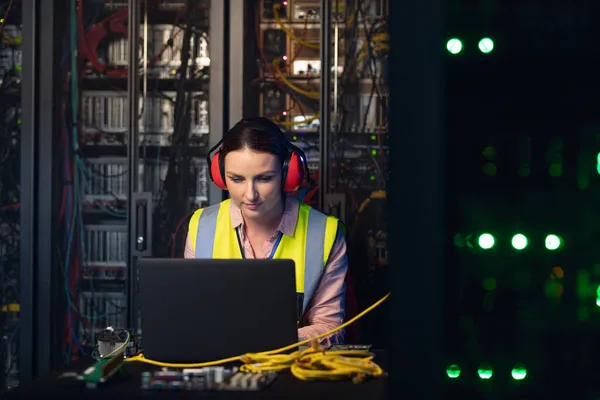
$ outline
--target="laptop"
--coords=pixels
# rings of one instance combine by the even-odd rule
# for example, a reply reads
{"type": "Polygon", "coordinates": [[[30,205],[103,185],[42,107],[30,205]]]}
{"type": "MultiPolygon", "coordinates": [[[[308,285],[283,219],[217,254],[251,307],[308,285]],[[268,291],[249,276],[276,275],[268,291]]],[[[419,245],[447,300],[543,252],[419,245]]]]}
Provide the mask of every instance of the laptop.
{"type": "Polygon", "coordinates": [[[146,358],[159,361],[187,363],[213,361],[249,353],[276,349],[298,342],[295,273],[295,265],[292,260],[220,259],[173,259],[143,258],[138,261],[143,354],[146,358]]]}

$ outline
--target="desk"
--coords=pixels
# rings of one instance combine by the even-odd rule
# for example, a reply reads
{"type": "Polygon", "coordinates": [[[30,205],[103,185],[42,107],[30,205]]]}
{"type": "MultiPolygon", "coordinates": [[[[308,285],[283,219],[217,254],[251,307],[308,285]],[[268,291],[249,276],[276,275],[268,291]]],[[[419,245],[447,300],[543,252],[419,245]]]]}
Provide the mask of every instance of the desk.
{"type": "MultiPolygon", "coordinates": [[[[47,399],[51,398],[68,399],[92,399],[113,400],[124,397],[131,398],[168,398],[251,399],[276,398],[313,400],[314,399],[367,399],[371,400],[386,399],[386,378],[376,379],[359,384],[354,384],[348,381],[338,382],[305,382],[297,379],[288,371],[281,373],[272,385],[263,391],[257,392],[196,392],[144,391],[140,389],[141,373],[145,371],[149,371],[157,368],[150,365],[139,363],[126,363],[126,372],[101,386],[97,389],[86,389],[84,381],[78,381],[71,378],[58,379],[63,372],[81,372],[92,363],[92,359],[82,359],[64,367],[48,376],[39,378],[28,385],[19,387],[1,397],[8,399],[47,399]]],[[[377,352],[376,361],[383,367],[387,366],[385,354],[377,352]]]]}

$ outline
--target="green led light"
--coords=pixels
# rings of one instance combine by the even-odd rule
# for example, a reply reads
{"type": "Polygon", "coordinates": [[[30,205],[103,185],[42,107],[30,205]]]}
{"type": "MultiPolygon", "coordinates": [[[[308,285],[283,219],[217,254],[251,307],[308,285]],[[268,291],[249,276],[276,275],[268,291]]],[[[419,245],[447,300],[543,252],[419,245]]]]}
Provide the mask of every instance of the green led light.
{"type": "Polygon", "coordinates": [[[377,154],[377,150],[373,150],[375,149],[371,150],[371,154],[372,156],[376,156],[377,154]]]}
{"type": "Polygon", "coordinates": [[[481,366],[478,370],[477,372],[480,379],[484,380],[488,380],[492,378],[493,374],[493,369],[489,366],[481,366]]]}
{"type": "Polygon", "coordinates": [[[292,138],[295,142],[297,140],[297,136],[293,136],[292,138]]]}
{"type": "Polygon", "coordinates": [[[525,379],[527,375],[527,371],[525,367],[519,364],[518,364],[511,370],[511,375],[514,380],[521,380],[525,379]]]}
{"type": "Polygon", "coordinates": [[[548,250],[553,251],[558,249],[562,247],[563,243],[563,239],[558,236],[554,234],[550,234],[546,236],[545,242],[545,246],[548,250]]]}
{"type": "Polygon", "coordinates": [[[488,176],[495,176],[497,173],[497,169],[496,164],[495,164],[491,162],[488,162],[484,164],[482,168],[485,175],[488,176]]]}
{"type": "Polygon", "coordinates": [[[458,54],[462,51],[463,47],[462,41],[456,38],[451,38],[453,39],[448,40],[446,47],[449,52],[454,55],[458,54]]]}
{"type": "Polygon", "coordinates": [[[483,249],[491,249],[495,244],[495,240],[494,236],[488,233],[484,233],[479,236],[478,241],[478,245],[483,249]]]}
{"type": "Polygon", "coordinates": [[[494,43],[492,39],[488,38],[484,38],[479,41],[479,42],[478,46],[481,52],[485,54],[488,54],[492,52],[494,48],[494,43]]]}
{"type": "Polygon", "coordinates": [[[482,283],[483,288],[488,292],[494,291],[496,288],[496,279],[494,278],[485,278],[482,283]]]}
{"type": "Polygon", "coordinates": [[[526,248],[528,244],[528,240],[526,236],[520,233],[515,235],[512,238],[511,243],[514,249],[518,250],[522,250],[526,248]]]}
{"type": "Polygon", "coordinates": [[[487,146],[483,149],[482,154],[486,160],[490,161],[494,161],[496,158],[497,153],[496,149],[492,146],[487,146]]]}
{"type": "Polygon", "coordinates": [[[369,178],[370,181],[374,181],[375,180],[375,176],[373,175],[372,174],[369,178]]]}
{"type": "Polygon", "coordinates": [[[554,163],[549,166],[549,175],[552,177],[561,177],[563,174],[563,166],[560,164],[554,163]]]}
{"type": "Polygon", "coordinates": [[[451,379],[456,379],[460,377],[461,371],[458,365],[450,365],[446,370],[446,372],[447,376],[451,379]]]}
{"type": "Polygon", "coordinates": [[[376,135],[371,135],[371,140],[374,141],[377,139],[376,135]]]}

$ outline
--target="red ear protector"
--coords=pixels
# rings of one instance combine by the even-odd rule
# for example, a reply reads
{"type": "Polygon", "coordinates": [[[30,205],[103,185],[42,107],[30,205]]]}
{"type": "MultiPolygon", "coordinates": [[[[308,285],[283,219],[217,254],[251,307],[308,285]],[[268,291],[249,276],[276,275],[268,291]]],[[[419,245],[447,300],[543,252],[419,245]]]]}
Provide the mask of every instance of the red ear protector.
{"type": "MultiPolygon", "coordinates": [[[[309,175],[306,155],[302,150],[290,143],[279,130],[276,134],[284,141],[289,151],[288,156],[284,161],[282,171],[282,178],[283,190],[286,192],[293,192],[299,189],[305,177],[309,175]]],[[[224,157],[221,157],[221,146],[224,139],[221,139],[215,146],[210,149],[207,158],[211,179],[221,190],[227,190],[225,176],[224,157]]],[[[261,126],[257,129],[264,131],[265,127],[261,126]]],[[[268,131],[272,135],[276,133],[268,131]]],[[[252,128],[252,125],[247,126],[252,128]]]]}

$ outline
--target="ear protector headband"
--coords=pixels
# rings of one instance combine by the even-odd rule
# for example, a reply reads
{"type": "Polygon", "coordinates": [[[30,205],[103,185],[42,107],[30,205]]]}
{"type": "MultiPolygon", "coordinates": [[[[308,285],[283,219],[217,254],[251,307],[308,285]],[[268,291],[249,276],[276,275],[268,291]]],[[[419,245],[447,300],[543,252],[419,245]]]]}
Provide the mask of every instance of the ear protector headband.
{"type": "MultiPolygon", "coordinates": [[[[251,128],[264,132],[273,137],[277,137],[284,142],[288,150],[288,155],[284,160],[282,170],[282,184],[284,192],[293,192],[299,189],[305,177],[309,175],[306,155],[302,150],[288,141],[278,128],[276,132],[272,129],[247,120],[242,120],[243,128],[251,128]]],[[[211,179],[221,190],[226,190],[224,158],[221,153],[223,147],[221,147],[226,135],[214,146],[208,151],[207,160],[211,179]]]]}

